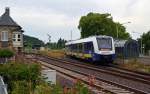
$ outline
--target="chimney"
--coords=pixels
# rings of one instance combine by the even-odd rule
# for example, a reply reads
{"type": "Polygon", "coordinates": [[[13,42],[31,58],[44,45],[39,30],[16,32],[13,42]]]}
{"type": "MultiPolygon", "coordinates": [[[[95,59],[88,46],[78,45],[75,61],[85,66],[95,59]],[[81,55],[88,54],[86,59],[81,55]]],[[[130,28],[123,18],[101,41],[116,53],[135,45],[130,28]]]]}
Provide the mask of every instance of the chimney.
{"type": "Polygon", "coordinates": [[[9,7],[6,7],[5,10],[5,14],[7,15],[11,14],[10,13],[9,7]]]}

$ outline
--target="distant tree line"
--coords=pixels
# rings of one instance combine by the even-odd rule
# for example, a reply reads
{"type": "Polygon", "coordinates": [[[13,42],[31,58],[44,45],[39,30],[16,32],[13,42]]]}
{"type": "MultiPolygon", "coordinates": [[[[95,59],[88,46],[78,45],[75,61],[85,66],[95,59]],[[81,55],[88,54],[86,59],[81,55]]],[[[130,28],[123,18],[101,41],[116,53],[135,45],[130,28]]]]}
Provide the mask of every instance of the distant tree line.
{"type": "Polygon", "coordinates": [[[65,44],[67,41],[61,38],[56,42],[53,42],[49,43],[49,42],[45,44],[45,46],[51,49],[63,49],[65,46],[65,44]]]}
{"type": "Polygon", "coordinates": [[[24,35],[23,38],[24,42],[24,46],[27,47],[31,48],[35,45],[37,45],[44,46],[44,42],[43,41],[38,39],[39,38],[31,37],[33,36],[24,35]]]}
{"type": "Polygon", "coordinates": [[[31,36],[25,35],[24,36],[24,47],[29,49],[33,49],[31,48],[35,49],[33,48],[45,47],[52,49],[61,49],[65,47],[65,44],[67,41],[61,38],[56,42],[47,42],[46,44],[41,40],[40,40],[37,38],[31,36]]]}

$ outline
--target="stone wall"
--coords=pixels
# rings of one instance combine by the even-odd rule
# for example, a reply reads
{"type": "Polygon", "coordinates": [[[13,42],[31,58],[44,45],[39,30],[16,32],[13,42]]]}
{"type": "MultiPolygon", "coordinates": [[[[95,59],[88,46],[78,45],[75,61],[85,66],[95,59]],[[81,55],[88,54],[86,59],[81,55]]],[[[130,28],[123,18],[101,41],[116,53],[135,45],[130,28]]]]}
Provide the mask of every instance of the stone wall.
{"type": "Polygon", "coordinates": [[[6,48],[17,51],[17,48],[14,48],[13,45],[13,32],[17,32],[18,28],[16,27],[2,26],[0,28],[0,49],[8,49],[6,48]],[[7,44],[8,42],[8,47],[2,47],[1,34],[2,31],[8,31],[8,41],[7,44]]]}
{"type": "Polygon", "coordinates": [[[12,39],[11,41],[12,37],[12,32],[11,32],[9,27],[5,26],[6,27],[0,27],[0,43],[0,48],[5,48],[3,47],[2,46],[1,35],[2,33],[1,32],[4,31],[8,31],[8,41],[7,44],[8,42],[8,47],[4,47],[7,48],[11,49],[12,47],[12,39]]]}

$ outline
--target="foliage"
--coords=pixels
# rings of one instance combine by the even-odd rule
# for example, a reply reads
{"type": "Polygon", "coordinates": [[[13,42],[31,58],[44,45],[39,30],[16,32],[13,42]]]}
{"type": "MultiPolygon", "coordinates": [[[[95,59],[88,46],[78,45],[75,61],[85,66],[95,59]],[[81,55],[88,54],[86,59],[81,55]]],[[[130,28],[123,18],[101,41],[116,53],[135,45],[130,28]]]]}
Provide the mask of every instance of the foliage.
{"type": "MultiPolygon", "coordinates": [[[[9,92],[14,91],[12,92],[16,91],[13,89],[18,89],[18,87],[17,87],[20,83],[30,83],[31,89],[34,89],[37,84],[38,84],[37,82],[40,78],[39,79],[40,75],[40,66],[36,64],[24,64],[20,63],[22,64],[18,63],[7,63],[9,64],[0,65],[0,76],[1,74],[4,78],[4,81],[8,84],[8,88],[9,92]]],[[[21,93],[22,94],[27,94],[25,93],[21,93]]],[[[21,92],[23,91],[19,91],[17,92],[21,92]]],[[[20,94],[20,93],[16,93],[16,94],[20,94]]],[[[27,84],[23,84],[25,85],[27,84]]],[[[24,92],[26,92],[25,90],[24,92]]]]}
{"type": "Polygon", "coordinates": [[[51,90],[51,94],[63,94],[63,88],[59,85],[57,84],[55,85],[52,84],[50,85],[52,89],[51,90]]]}
{"type": "Polygon", "coordinates": [[[79,80],[75,85],[76,91],[77,89],[77,94],[89,94],[89,92],[88,88],[83,85],[85,84],[82,84],[79,80]]]}
{"type": "Polygon", "coordinates": [[[64,58],[65,56],[65,54],[63,50],[51,50],[49,51],[39,51],[39,55],[40,54],[44,56],[46,56],[58,58],[64,58]]]}
{"type": "Polygon", "coordinates": [[[43,41],[38,39],[39,38],[31,37],[33,36],[24,35],[23,37],[25,44],[24,42],[25,47],[31,47],[35,45],[37,45],[44,46],[44,42],[43,41]]]}
{"type": "Polygon", "coordinates": [[[37,86],[35,90],[35,94],[90,94],[88,88],[84,86],[85,85],[80,82],[80,81],[76,83],[75,83],[73,87],[71,88],[66,89],[65,87],[63,88],[59,85],[58,84],[54,85],[55,84],[50,84],[50,85],[46,83],[41,83],[37,86]]]}
{"type": "Polygon", "coordinates": [[[10,94],[30,94],[29,82],[25,81],[13,81],[13,86],[12,93],[10,94]]]}
{"type": "Polygon", "coordinates": [[[53,42],[49,43],[49,42],[45,44],[44,43],[42,40],[40,40],[37,38],[25,35],[24,36],[24,45],[26,49],[30,49],[38,47],[45,46],[51,49],[61,49],[65,47],[66,40],[65,40],[61,38],[56,42],[53,42]]]}
{"type": "MultiPolygon", "coordinates": [[[[150,31],[146,32],[148,33],[144,33],[141,37],[142,37],[142,45],[143,43],[145,48],[144,49],[147,54],[148,50],[150,50],[150,31]]],[[[138,40],[141,41],[141,39],[138,40]]]]}
{"type": "Polygon", "coordinates": [[[60,49],[65,47],[66,40],[60,38],[57,43],[57,47],[60,49]]]}
{"type": "MultiPolygon", "coordinates": [[[[8,86],[8,88],[9,94],[64,94],[63,91],[64,93],[63,87],[57,84],[56,85],[45,82],[43,78],[41,76],[40,71],[41,69],[39,65],[35,64],[31,63],[33,64],[16,63],[9,63],[1,65],[0,66],[0,75],[3,76],[5,82],[8,86]]],[[[72,88],[76,88],[76,92],[78,93],[72,93],[75,91],[70,91],[67,93],[65,94],[89,94],[89,92],[87,88],[80,82],[81,83],[76,83],[74,87],[72,88]]]]}
{"type": "Polygon", "coordinates": [[[0,49],[0,57],[4,58],[8,57],[12,57],[14,55],[13,51],[12,51],[8,49],[0,49]]]}
{"type": "Polygon", "coordinates": [[[57,42],[49,43],[46,44],[47,47],[51,49],[61,49],[65,47],[66,40],[60,38],[57,42]]]}
{"type": "Polygon", "coordinates": [[[46,83],[42,83],[38,85],[37,85],[35,89],[35,94],[51,94],[51,90],[52,88],[46,83]]]}
{"type": "Polygon", "coordinates": [[[31,81],[29,80],[33,81],[37,80],[39,75],[40,75],[40,66],[36,64],[27,64],[13,63],[7,63],[9,64],[0,65],[0,75],[4,76],[5,77],[9,80],[9,79],[14,80],[24,80],[31,81]]]}
{"type": "Polygon", "coordinates": [[[127,62],[123,64],[121,64],[122,67],[133,70],[145,72],[150,73],[150,65],[146,65],[142,63],[141,63],[136,59],[132,59],[127,62]]]}
{"type": "Polygon", "coordinates": [[[83,38],[88,37],[94,35],[106,35],[111,36],[115,38],[117,37],[117,29],[118,31],[118,36],[119,34],[118,38],[122,39],[126,39],[130,38],[130,37],[129,33],[126,32],[126,28],[121,24],[120,23],[116,23],[114,22],[112,17],[111,14],[106,13],[106,14],[93,13],[88,13],[86,16],[82,16],[80,20],[78,28],[81,30],[81,37],[83,38]]]}

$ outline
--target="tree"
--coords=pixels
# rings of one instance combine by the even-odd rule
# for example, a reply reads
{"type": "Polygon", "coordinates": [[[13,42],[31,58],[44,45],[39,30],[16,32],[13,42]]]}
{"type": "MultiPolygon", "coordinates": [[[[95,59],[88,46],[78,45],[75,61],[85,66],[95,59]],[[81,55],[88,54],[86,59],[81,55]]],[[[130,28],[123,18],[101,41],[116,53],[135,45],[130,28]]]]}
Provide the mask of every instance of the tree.
{"type": "Polygon", "coordinates": [[[47,43],[45,46],[49,47],[47,48],[56,49],[61,49],[65,47],[65,43],[68,42],[64,39],[61,38],[56,42],[47,43]]]}
{"type": "MultiPolygon", "coordinates": [[[[143,33],[142,37],[141,35],[142,40],[142,44],[144,44],[144,48],[145,46],[144,50],[147,54],[150,49],[150,31],[146,32],[148,33],[143,33]]],[[[140,38],[139,40],[141,40],[140,38]]]]}
{"type": "Polygon", "coordinates": [[[23,35],[24,41],[24,46],[27,47],[32,47],[34,45],[38,45],[36,44],[43,46],[44,46],[44,42],[41,40],[40,40],[37,38],[31,36],[25,35],[23,35]]]}
{"type": "Polygon", "coordinates": [[[129,33],[126,32],[126,28],[121,24],[120,23],[116,23],[114,22],[112,17],[111,14],[106,13],[106,14],[93,13],[89,13],[85,16],[82,16],[79,22],[78,28],[81,30],[81,38],[83,38],[88,37],[94,35],[106,35],[111,36],[115,38],[117,37],[117,30],[118,28],[118,33],[119,37],[118,38],[122,39],[126,39],[130,38],[130,37],[129,33]]]}
{"type": "Polygon", "coordinates": [[[57,43],[57,47],[60,49],[64,48],[65,46],[66,40],[60,38],[57,43]]]}

